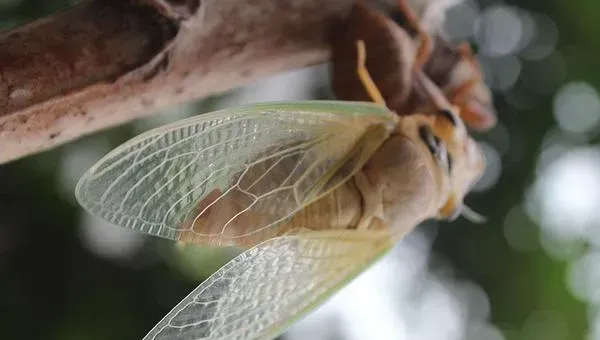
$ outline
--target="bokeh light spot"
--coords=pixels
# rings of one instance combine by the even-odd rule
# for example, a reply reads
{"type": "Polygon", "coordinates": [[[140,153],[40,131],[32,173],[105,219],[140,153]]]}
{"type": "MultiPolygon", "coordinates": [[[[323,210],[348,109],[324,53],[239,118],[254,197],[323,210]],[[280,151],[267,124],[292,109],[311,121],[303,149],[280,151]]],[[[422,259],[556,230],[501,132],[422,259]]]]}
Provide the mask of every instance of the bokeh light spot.
{"type": "Polygon", "coordinates": [[[476,4],[471,1],[465,1],[448,10],[445,25],[445,32],[451,37],[456,40],[464,40],[468,39],[473,35],[475,22],[479,15],[479,10],[476,4]]]}
{"type": "Polygon", "coordinates": [[[145,236],[141,233],[115,226],[101,219],[86,213],[82,213],[80,228],[80,235],[83,245],[91,252],[101,257],[111,259],[125,259],[131,257],[140,249],[144,242],[145,236]]]}
{"type": "Polygon", "coordinates": [[[596,90],[587,83],[579,82],[567,83],[559,89],[554,99],[554,108],[553,113],[559,125],[563,130],[575,133],[586,133],[596,128],[600,120],[600,98],[596,90]]]}
{"type": "Polygon", "coordinates": [[[529,197],[539,204],[540,222],[545,231],[553,234],[557,237],[574,240],[584,238],[589,235],[589,230],[600,223],[600,150],[593,148],[580,148],[562,154],[549,164],[541,171],[535,187],[535,194],[529,197]]]}
{"type": "Polygon", "coordinates": [[[534,13],[531,16],[535,24],[535,29],[534,36],[529,45],[525,47],[521,53],[521,55],[524,59],[533,60],[539,60],[545,58],[554,52],[559,38],[559,32],[555,22],[551,18],[544,14],[534,13]]]}
{"type": "Polygon", "coordinates": [[[486,162],[486,167],[484,172],[480,179],[476,183],[472,190],[474,192],[480,192],[488,190],[496,185],[500,177],[502,170],[502,161],[500,155],[496,149],[489,144],[484,142],[479,142],[480,145],[484,154],[486,162]]]}
{"type": "Polygon", "coordinates": [[[523,25],[521,19],[516,10],[511,7],[502,5],[496,5],[486,9],[476,23],[476,39],[482,54],[494,57],[503,56],[515,53],[523,37],[523,25]]]}
{"type": "Polygon", "coordinates": [[[530,252],[539,249],[539,230],[528,218],[521,205],[517,205],[508,212],[504,220],[504,235],[509,245],[516,250],[524,252],[530,252]]]}
{"type": "Polygon", "coordinates": [[[600,303],[600,285],[597,283],[600,282],[600,252],[591,252],[584,255],[573,263],[569,275],[569,287],[573,295],[584,301],[590,301],[596,303],[600,303]]]}

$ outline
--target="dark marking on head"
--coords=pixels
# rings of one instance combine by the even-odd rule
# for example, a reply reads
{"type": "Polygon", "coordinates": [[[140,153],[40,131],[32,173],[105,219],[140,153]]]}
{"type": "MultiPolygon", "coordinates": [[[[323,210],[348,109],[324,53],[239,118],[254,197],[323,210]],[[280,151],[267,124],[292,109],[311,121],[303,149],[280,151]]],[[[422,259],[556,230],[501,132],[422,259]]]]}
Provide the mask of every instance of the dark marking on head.
{"type": "Polygon", "coordinates": [[[458,124],[457,117],[453,112],[448,109],[440,109],[439,112],[439,114],[443,116],[449,120],[453,126],[457,126],[458,124]]]}
{"type": "Polygon", "coordinates": [[[51,140],[56,138],[57,137],[62,133],[58,132],[55,132],[57,133],[52,133],[49,135],[49,139],[51,140]]]}
{"type": "Polygon", "coordinates": [[[435,155],[437,152],[437,145],[439,145],[439,138],[437,139],[438,143],[436,144],[435,136],[433,136],[433,134],[431,130],[428,126],[423,125],[421,126],[420,126],[418,130],[419,136],[425,144],[432,155],[435,155]]]}

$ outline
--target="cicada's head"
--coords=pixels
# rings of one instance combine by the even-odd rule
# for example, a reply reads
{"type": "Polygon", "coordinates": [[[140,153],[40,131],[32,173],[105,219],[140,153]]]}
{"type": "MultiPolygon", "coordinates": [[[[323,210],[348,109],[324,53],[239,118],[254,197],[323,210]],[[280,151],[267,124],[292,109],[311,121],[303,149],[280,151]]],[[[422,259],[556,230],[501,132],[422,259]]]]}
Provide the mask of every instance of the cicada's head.
{"type": "Polygon", "coordinates": [[[482,174],[485,168],[485,160],[482,151],[475,141],[469,136],[465,124],[461,118],[461,107],[451,105],[435,84],[422,73],[417,76],[419,82],[437,109],[433,115],[428,115],[429,120],[421,122],[417,129],[420,141],[427,147],[435,161],[434,169],[437,173],[438,190],[440,202],[436,217],[443,220],[452,220],[461,214],[470,219],[475,221],[482,218],[463,205],[463,200],[472,187],[482,174]]]}
{"type": "Polygon", "coordinates": [[[435,179],[437,195],[435,200],[436,210],[435,217],[441,220],[453,220],[462,214],[473,219],[479,218],[467,207],[462,203],[465,197],[482,174],[485,169],[485,159],[482,151],[478,144],[469,135],[464,124],[454,109],[451,110],[441,110],[438,115],[425,118],[417,118],[414,129],[418,137],[419,142],[426,148],[432,160],[430,164],[435,179]]]}

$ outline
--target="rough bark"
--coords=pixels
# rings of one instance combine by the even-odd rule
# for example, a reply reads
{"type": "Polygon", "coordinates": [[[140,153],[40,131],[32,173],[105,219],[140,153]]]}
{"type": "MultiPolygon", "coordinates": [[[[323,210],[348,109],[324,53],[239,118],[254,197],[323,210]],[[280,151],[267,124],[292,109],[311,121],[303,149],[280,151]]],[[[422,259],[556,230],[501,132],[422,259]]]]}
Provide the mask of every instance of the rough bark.
{"type": "Polygon", "coordinates": [[[91,0],[49,17],[19,28],[0,33],[0,164],[63,144],[76,138],[150,114],[168,106],[222,92],[269,74],[323,62],[329,57],[329,35],[333,26],[347,14],[354,0],[195,0],[91,0]]]}

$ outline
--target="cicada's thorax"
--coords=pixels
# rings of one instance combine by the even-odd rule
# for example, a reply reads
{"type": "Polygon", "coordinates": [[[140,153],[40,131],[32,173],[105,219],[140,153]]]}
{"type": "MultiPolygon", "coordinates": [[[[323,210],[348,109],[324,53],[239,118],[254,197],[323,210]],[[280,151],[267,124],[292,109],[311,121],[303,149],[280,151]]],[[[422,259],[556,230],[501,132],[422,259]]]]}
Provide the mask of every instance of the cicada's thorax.
{"type": "Polygon", "coordinates": [[[393,135],[379,148],[360,171],[353,177],[335,190],[305,208],[288,221],[281,231],[286,232],[298,229],[320,230],[325,229],[352,229],[363,228],[370,229],[393,228],[394,233],[404,233],[425,219],[433,216],[446,198],[446,179],[435,165],[425,148],[411,136],[403,132],[393,135]],[[361,221],[368,221],[365,225],[361,226],[361,221]]]}

